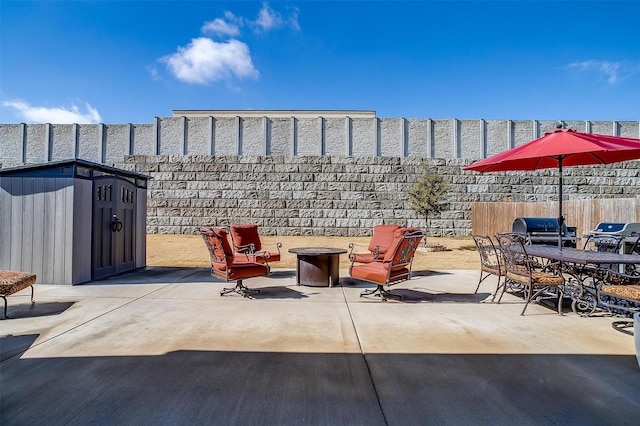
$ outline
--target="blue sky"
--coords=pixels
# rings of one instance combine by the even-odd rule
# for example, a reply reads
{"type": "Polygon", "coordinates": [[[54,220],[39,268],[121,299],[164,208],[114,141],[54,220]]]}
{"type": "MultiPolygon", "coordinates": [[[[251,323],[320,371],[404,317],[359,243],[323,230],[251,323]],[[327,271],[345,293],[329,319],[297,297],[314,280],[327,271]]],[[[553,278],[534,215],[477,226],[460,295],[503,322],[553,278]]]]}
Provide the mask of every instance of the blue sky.
{"type": "Polygon", "coordinates": [[[269,1],[34,1],[0,0],[0,123],[151,123],[154,116],[170,116],[173,109],[285,109],[374,110],[382,118],[593,120],[640,121],[640,1],[588,1],[498,1],[269,1]]]}

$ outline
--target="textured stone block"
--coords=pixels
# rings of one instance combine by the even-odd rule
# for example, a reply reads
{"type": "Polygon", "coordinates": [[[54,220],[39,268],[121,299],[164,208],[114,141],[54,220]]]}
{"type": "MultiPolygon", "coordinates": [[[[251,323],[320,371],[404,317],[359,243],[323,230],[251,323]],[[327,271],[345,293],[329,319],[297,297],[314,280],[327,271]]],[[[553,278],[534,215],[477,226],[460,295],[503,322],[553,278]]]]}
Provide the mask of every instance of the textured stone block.
{"type": "Polygon", "coordinates": [[[299,212],[299,217],[304,218],[311,218],[322,217],[323,213],[323,209],[300,209],[299,212]]]}
{"type": "Polygon", "coordinates": [[[312,219],[310,218],[306,218],[290,217],[292,218],[288,218],[288,226],[293,227],[311,227],[312,225],[312,219]]]}
{"type": "Polygon", "coordinates": [[[344,228],[341,228],[334,227],[330,228],[326,228],[323,234],[329,237],[344,237],[348,236],[348,229],[344,228]]]}
{"type": "MultiPolygon", "coordinates": [[[[281,191],[302,191],[304,188],[305,183],[303,182],[291,182],[285,181],[287,182],[280,182],[279,186],[281,191]]],[[[273,184],[270,184],[271,188],[273,189],[273,184]]]]}
{"type": "MultiPolygon", "coordinates": [[[[234,206],[243,209],[253,209],[258,208],[262,206],[262,201],[258,199],[239,199],[241,200],[237,200],[237,206],[234,206]]],[[[234,207],[232,206],[225,206],[228,207],[234,207]]]]}
{"type": "Polygon", "coordinates": [[[298,192],[293,192],[292,194],[292,198],[295,199],[315,199],[317,194],[313,191],[300,191],[298,192]]]}

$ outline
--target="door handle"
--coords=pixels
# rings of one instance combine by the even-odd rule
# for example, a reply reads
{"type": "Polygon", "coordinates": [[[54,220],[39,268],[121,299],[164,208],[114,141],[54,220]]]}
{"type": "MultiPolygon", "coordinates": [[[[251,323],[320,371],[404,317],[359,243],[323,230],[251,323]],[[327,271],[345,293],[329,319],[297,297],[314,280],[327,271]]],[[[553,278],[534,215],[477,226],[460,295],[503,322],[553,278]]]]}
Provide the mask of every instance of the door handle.
{"type": "Polygon", "coordinates": [[[111,228],[113,232],[119,232],[122,230],[123,224],[121,220],[114,214],[112,218],[111,228]]]}

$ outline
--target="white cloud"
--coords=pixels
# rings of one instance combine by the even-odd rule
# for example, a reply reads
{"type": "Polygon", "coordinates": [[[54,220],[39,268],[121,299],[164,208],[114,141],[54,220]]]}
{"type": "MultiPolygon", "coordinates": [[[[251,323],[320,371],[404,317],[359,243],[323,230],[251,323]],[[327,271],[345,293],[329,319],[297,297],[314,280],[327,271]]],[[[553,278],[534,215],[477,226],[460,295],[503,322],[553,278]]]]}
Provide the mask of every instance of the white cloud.
{"type": "Polygon", "coordinates": [[[636,63],[589,60],[590,61],[576,62],[568,64],[568,67],[577,69],[583,72],[595,72],[600,76],[605,78],[610,85],[613,85],[627,78],[636,73],[640,72],[640,64],[636,63]]]}
{"type": "Polygon", "coordinates": [[[240,27],[243,23],[242,19],[237,17],[232,13],[227,11],[225,14],[225,19],[221,18],[217,18],[204,24],[201,30],[204,34],[210,34],[224,36],[236,37],[240,35],[240,27]]]}
{"type": "MultiPolygon", "coordinates": [[[[184,82],[196,84],[205,84],[226,79],[227,84],[231,84],[231,78],[259,78],[259,72],[254,66],[248,45],[238,40],[241,34],[241,29],[246,26],[258,33],[277,29],[287,25],[296,30],[301,30],[298,21],[298,11],[295,7],[290,17],[285,20],[282,15],[269,7],[264,1],[255,22],[226,11],[224,16],[204,23],[201,29],[202,33],[211,37],[205,37],[194,38],[187,46],[178,46],[175,52],[158,59],[165,64],[170,73],[178,79],[184,82]],[[214,36],[230,38],[225,42],[218,42],[213,40],[214,36]]],[[[148,69],[153,80],[159,80],[160,76],[155,69],[148,69]]]]}
{"type": "Polygon", "coordinates": [[[23,100],[2,101],[2,106],[13,108],[17,111],[16,116],[29,123],[73,124],[71,123],[85,124],[100,123],[102,119],[98,111],[89,104],[85,103],[85,110],[84,112],[75,104],[68,108],[62,107],[40,107],[34,106],[23,100]]]}
{"type": "MultiPolygon", "coordinates": [[[[254,24],[260,29],[264,31],[268,31],[274,29],[280,28],[284,25],[284,21],[281,15],[269,7],[267,3],[263,3],[263,5],[254,24]]],[[[296,21],[297,24],[297,18],[296,21]]]]}
{"type": "Polygon", "coordinates": [[[301,28],[298,21],[298,9],[296,8],[291,16],[288,21],[290,26],[295,30],[300,32],[301,28]]]}
{"type": "Polygon", "coordinates": [[[192,39],[190,44],[185,47],[178,47],[176,52],[160,59],[168,65],[171,73],[178,79],[189,83],[202,84],[229,78],[233,76],[240,78],[257,78],[259,73],[253,64],[248,46],[244,43],[233,39],[223,43],[219,43],[205,37],[192,39]]]}
{"type": "Polygon", "coordinates": [[[156,68],[152,66],[147,66],[146,69],[150,76],[152,80],[158,81],[162,80],[162,78],[156,68]]]}

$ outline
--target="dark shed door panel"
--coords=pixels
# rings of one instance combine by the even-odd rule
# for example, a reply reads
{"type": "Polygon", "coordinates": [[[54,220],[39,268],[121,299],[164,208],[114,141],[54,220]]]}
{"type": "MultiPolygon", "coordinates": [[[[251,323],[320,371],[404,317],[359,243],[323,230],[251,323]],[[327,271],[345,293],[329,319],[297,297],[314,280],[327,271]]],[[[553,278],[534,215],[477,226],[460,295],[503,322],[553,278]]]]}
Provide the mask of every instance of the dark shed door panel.
{"type": "Polygon", "coordinates": [[[93,192],[93,215],[94,219],[92,245],[92,279],[97,279],[118,273],[127,271],[135,268],[135,209],[136,195],[135,186],[126,180],[110,177],[94,179],[93,192]]]}

